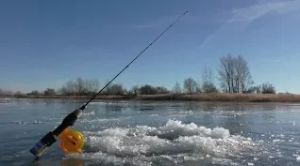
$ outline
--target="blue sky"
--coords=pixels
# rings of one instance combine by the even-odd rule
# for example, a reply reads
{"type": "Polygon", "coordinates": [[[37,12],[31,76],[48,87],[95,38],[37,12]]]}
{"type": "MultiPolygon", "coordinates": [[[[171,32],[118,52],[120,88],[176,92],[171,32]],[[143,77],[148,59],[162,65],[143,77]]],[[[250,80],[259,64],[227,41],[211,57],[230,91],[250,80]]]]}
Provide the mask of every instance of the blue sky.
{"type": "Polygon", "coordinates": [[[254,80],[257,85],[267,81],[274,84],[277,90],[281,92],[289,91],[295,93],[300,93],[299,63],[300,59],[299,51],[300,45],[300,1],[287,0],[283,1],[267,0],[232,0],[228,1],[216,0],[195,0],[183,1],[177,0],[167,1],[157,0],[145,1],[137,0],[119,1],[115,0],[89,1],[67,0],[61,1],[55,0],[49,1],[32,0],[28,1],[18,0],[0,1],[0,88],[27,92],[35,89],[42,90],[48,87],[58,88],[67,80],[79,77],[90,79],[97,79],[103,83],[114,76],[172,22],[184,12],[188,10],[190,14],[185,16],[153,45],[114,82],[122,83],[127,87],[137,84],[145,84],[160,85],[172,88],[177,81],[182,85],[184,79],[190,77],[200,81],[203,68],[208,67],[215,70],[219,65],[219,58],[225,55],[230,54],[234,56],[241,55],[247,60],[254,80]]]}

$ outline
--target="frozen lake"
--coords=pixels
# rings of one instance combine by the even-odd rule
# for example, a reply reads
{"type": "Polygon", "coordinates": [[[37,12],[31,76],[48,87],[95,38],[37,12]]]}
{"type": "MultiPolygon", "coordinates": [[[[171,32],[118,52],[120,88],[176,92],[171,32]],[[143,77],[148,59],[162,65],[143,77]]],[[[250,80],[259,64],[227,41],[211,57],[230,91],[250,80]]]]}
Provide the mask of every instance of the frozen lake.
{"type": "Polygon", "coordinates": [[[176,102],[116,101],[92,102],[72,128],[83,133],[86,140],[83,153],[79,154],[64,154],[57,142],[50,147],[38,161],[34,161],[29,149],[47,133],[57,127],[64,117],[76,108],[82,105],[83,101],[67,100],[23,99],[0,99],[0,129],[1,137],[0,166],[30,165],[41,166],[59,165],[64,166],[71,165],[75,166],[88,165],[151,165],[155,166],[180,165],[266,165],[280,166],[300,165],[300,105],[281,103],[217,103],[195,102],[176,102]]]}

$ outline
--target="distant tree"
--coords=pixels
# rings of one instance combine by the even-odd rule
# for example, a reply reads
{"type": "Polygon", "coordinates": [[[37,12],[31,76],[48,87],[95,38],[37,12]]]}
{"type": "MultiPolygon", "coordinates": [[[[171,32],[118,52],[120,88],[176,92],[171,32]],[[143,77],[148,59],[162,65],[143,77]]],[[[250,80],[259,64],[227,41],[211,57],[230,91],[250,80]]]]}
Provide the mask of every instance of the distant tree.
{"type": "Polygon", "coordinates": [[[140,93],[140,89],[139,86],[135,85],[137,86],[133,86],[133,88],[132,88],[135,95],[138,95],[140,93]]]}
{"type": "Polygon", "coordinates": [[[168,89],[167,88],[162,86],[158,86],[157,88],[156,86],[156,94],[166,94],[170,93],[168,89]]]}
{"type": "Polygon", "coordinates": [[[86,88],[86,84],[84,80],[83,79],[79,77],[78,79],[77,77],[75,84],[75,88],[76,94],[81,95],[86,95],[88,93],[88,89],[86,88]]]}
{"type": "Polygon", "coordinates": [[[140,93],[144,95],[147,95],[156,94],[157,92],[156,88],[148,84],[141,86],[140,89],[140,93]]]}
{"type": "Polygon", "coordinates": [[[70,94],[67,89],[67,88],[63,86],[64,87],[61,87],[58,91],[59,94],[62,95],[70,95],[70,94]]]}
{"type": "Polygon", "coordinates": [[[236,75],[235,80],[235,88],[237,93],[243,93],[247,91],[249,87],[253,85],[254,83],[252,79],[252,77],[249,69],[248,64],[244,58],[240,55],[235,59],[235,71],[236,75]]]}
{"type": "Polygon", "coordinates": [[[218,91],[215,85],[214,84],[214,78],[213,71],[210,69],[205,67],[202,74],[202,89],[204,93],[213,93],[218,92],[218,91]]]}
{"type": "Polygon", "coordinates": [[[8,90],[4,90],[0,88],[0,96],[10,96],[15,94],[13,92],[8,90]]]}
{"type": "Polygon", "coordinates": [[[222,57],[220,59],[220,66],[218,70],[220,79],[221,87],[222,88],[224,92],[232,93],[233,91],[232,84],[233,86],[233,81],[232,79],[234,74],[233,59],[231,55],[226,55],[228,56],[222,57]]]}
{"type": "Polygon", "coordinates": [[[135,86],[133,86],[128,90],[127,95],[132,96],[137,96],[139,93],[139,88],[136,84],[135,86]]]}
{"type": "Polygon", "coordinates": [[[94,94],[98,92],[99,90],[99,81],[97,80],[85,80],[85,85],[86,93],[89,94],[94,94]]]}
{"type": "Polygon", "coordinates": [[[60,90],[59,90],[62,95],[75,95],[76,93],[76,86],[77,86],[75,82],[71,80],[67,80],[69,81],[65,81],[67,82],[62,86],[60,90]]]}
{"type": "Polygon", "coordinates": [[[38,91],[37,90],[33,90],[33,91],[27,94],[28,95],[39,95],[42,94],[38,91]]]}
{"type": "Polygon", "coordinates": [[[262,87],[260,86],[252,86],[250,87],[249,87],[247,91],[244,93],[256,94],[260,94],[262,90],[262,87]]]}
{"type": "Polygon", "coordinates": [[[182,90],[179,83],[177,82],[176,81],[175,85],[172,90],[173,93],[182,93],[182,90]]]}
{"type": "Polygon", "coordinates": [[[196,92],[197,90],[197,86],[198,88],[197,83],[194,79],[193,79],[190,77],[184,80],[184,88],[186,92],[191,93],[196,92]]]}
{"type": "Polygon", "coordinates": [[[255,86],[251,86],[253,87],[249,87],[247,91],[244,93],[252,94],[257,93],[256,88],[255,86]]]}
{"type": "Polygon", "coordinates": [[[109,95],[124,95],[126,91],[126,89],[121,85],[123,84],[116,84],[118,83],[111,85],[108,90],[109,91],[107,91],[109,95]]]}
{"type": "Polygon", "coordinates": [[[195,92],[202,93],[201,86],[202,85],[198,84],[197,83],[195,92]]]}
{"type": "Polygon", "coordinates": [[[205,83],[213,83],[214,81],[214,76],[213,72],[210,68],[204,67],[202,74],[202,78],[201,76],[202,80],[202,84],[205,83]]]}
{"type": "Polygon", "coordinates": [[[24,94],[20,91],[18,91],[14,93],[13,96],[18,97],[22,97],[24,94]]]}
{"type": "Polygon", "coordinates": [[[255,86],[256,93],[260,94],[261,92],[262,94],[262,86],[260,84],[259,86],[255,86]]]}
{"type": "Polygon", "coordinates": [[[217,93],[218,91],[218,90],[214,84],[212,83],[205,83],[202,85],[202,89],[204,93],[217,93]]]}
{"type": "Polygon", "coordinates": [[[60,88],[59,93],[63,95],[87,95],[91,94],[96,93],[96,92],[99,88],[99,84],[98,80],[85,80],[79,77],[74,81],[70,80],[69,80],[60,88]]]}
{"type": "Polygon", "coordinates": [[[221,57],[220,60],[220,66],[218,70],[219,74],[220,84],[224,92],[235,93],[239,93],[246,92],[249,87],[254,83],[247,63],[245,59],[241,56],[240,55],[236,58],[231,56],[232,55],[226,55],[228,56],[221,57]]]}
{"type": "MultiPolygon", "coordinates": [[[[107,86],[103,93],[104,95],[108,95],[111,94],[111,86],[113,85],[110,84],[108,85],[107,86]]],[[[105,85],[109,83],[109,81],[108,79],[105,83],[105,85]]]]}
{"type": "Polygon", "coordinates": [[[47,96],[51,95],[55,95],[56,93],[54,89],[48,88],[44,91],[44,95],[49,95],[47,96]]]}
{"type": "Polygon", "coordinates": [[[272,84],[268,83],[264,83],[263,85],[262,83],[262,93],[265,94],[275,94],[276,92],[275,88],[272,84]]]}

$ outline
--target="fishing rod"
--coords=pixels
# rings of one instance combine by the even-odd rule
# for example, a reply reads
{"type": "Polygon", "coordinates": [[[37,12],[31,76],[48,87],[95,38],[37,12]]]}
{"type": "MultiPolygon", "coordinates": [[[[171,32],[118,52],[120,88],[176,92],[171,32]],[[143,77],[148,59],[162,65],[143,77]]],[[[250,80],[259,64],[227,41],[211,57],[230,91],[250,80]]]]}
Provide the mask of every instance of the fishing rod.
{"type": "MultiPolygon", "coordinates": [[[[90,102],[92,102],[106,87],[110,84],[123,72],[139,57],[152,45],[167,31],[178,21],[184,16],[184,15],[190,13],[187,11],[180,16],[168,27],[157,37],[144,49],[129,63],[114,77],[97,93],[91,97],[88,101],[79,108],[74,110],[73,112],[69,114],[65,117],[60,125],[53,131],[48,132],[43,138],[30,149],[30,152],[37,158],[41,156],[58,138],[62,138],[62,135],[67,135],[66,131],[69,127],[74,125],[75,121],[81,116],[84,110],[90,102]]],[[[76,145],[81,137],[79,138],[78,134],[74,136],[73,140],[71,140],[73,145],[76,145]]],[[[81,148],[83,143],[79,143],[81,148]]],[[[80,152],[80,149],[75,149],[80,152]]],[[[61,146],[63,146],[62,143],[61,146]]]]}

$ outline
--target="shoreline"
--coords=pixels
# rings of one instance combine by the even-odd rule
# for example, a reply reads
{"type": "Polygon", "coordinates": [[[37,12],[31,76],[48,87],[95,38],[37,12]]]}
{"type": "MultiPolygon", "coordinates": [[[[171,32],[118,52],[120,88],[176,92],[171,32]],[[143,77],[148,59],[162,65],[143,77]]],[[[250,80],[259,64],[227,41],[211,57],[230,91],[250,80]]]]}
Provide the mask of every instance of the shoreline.
{"type": "MultiPolygon", "coordinates": [[[[292,94],[240,94],[218,93],[201,93],[197,94],[172,94],[150,95],[126,96],[127,95],[121,96],[116,96],[100,95],[95,98],[95,100],[140,100],[163,101],[191,101],[222,102],[285,102],[300,103],[300,95],[292,94]]],[[[8,98],[31,99],[67,99],[65,100],[74,99],[88,99],[92,96],[68,96],[54,95],[50,96],[40,95],[23,95],[11,96],[5,95],[7,96],[0,96],[0,98],[8,98]]]]}

